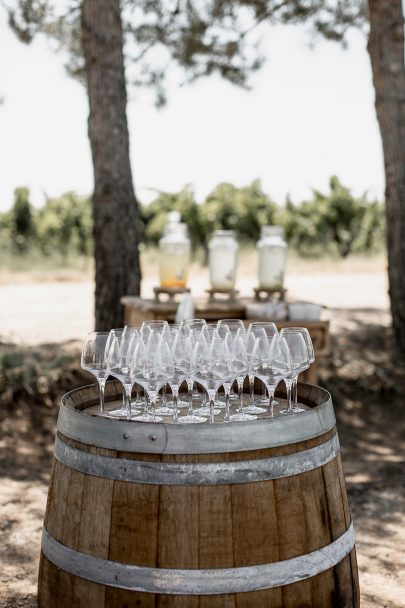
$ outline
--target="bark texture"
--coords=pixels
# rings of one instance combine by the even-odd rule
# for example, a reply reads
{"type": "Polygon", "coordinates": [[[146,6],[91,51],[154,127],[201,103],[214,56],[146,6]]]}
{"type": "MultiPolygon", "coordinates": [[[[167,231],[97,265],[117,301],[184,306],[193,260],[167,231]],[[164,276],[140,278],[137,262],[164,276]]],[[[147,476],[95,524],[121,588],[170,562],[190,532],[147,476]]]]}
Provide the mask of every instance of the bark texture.
{"type": "Polygon", "coordinates": [[[139,230],[138,207],[134,191],[129,155],[129,139],[126,112],[127,103],[120,0],[82,0],[81,26],[90,109],[88,129],[93,159],[94,178],[93,210],[95,254],[95,322],[96,330],[106,330],[123,325],[124,312],[119,298],[126,294],[140,295],[140,269],[138,249],[139,230]]]}
{"type": "Polygon", "coordinates": [[[370,33],[368,47],[372,68],[376,99],[376,110],[382,138],[386,180],[386,204],[389,290],[394,332],[400,349],[405,353],[405,282],[404,278],[405,268],[405,78],[404,55],[404,20],[401,0],[368,0],[370,17],[370,33]]]}

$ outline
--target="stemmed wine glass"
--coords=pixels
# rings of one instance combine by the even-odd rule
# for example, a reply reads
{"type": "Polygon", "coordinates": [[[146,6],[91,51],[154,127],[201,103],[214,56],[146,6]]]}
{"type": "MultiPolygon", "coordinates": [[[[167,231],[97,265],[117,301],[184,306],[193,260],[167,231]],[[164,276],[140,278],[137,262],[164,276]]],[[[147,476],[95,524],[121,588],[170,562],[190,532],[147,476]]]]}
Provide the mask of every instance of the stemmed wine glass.
{"type": "Polygon", "coordinates": [[[292,370],[292,365],[290,352],[285,339],[277,335],[270,338],[258,338],[254,346],[249,364],[250,368],[249,372],[260,379],[264,384],[268,393],[268,406],[269,416],[273,418],[273,399],[276,388],[279,382],[290,374],[292,370]]]}
{"type": "MultiPolygon", "coordinates": [[[[136,370],[134,354],[140,339],[138,332],[134,329],[128,329],[121,331],[111,330],[109,337],[109,346],[107,356],[107,361],[108,373],[118,379],[122,384],[124,388],[125,402],[125,414],[129,420],[132,416],[132,406],[131,399],[132,389],[135,382],[135,374],[136,370]]],[[[117,416],[120,410],[113,412],[117,416]]]]}
{"type": "MultiPolygon", "coordinates": [[[[306,344],[308,352],[309,363],[310,365],[315,362],[315,354],[313,345],[311,337],[309,332],[307,328],[303,327],[290,327],[286,328],[283,328],[280,333],[284,335],[292,333],[298,333],[302,335],[306,344]]],[[[298,393],[297,389],[298,379],[297,375],[293,380],[292,390],[293,406],[294,408],[298,408],[298,393]]]]}
{"type": "Polygon", "coordinates": [[[231,342],[230,354],[232,363],[233,378],[236,378],[238,387],[239,411],[235,414],[230,416],[230,420],[235,422],[242,421],[253,420],[258,417],[255,415],[243,413],[243,387],[244,379],[248,372],[248,358],[244,342],[238,330],[237,334],[231,342]]]}
{"type": "MultiPolygon", "coordinates": [[[[249,405],[244,408],[244,412],[250,414],[258,414],[265,413],[265,408],[256,405],[255,402],[254,391],[255,377],[250,371],[250,361],[254,346],[258,337],[266,338],[266,334],[263,329],[259,329],[254,332],[248,330],[245,337],[245,346],[248,362],[248,373],[250,393],[249,405]]],[[[265,393],[266,391],[265,384],[263,386],[265,393]]]]}
{"type": "MultiPolygon", "coordinates": [[[[271,338],[279,333],[274,322],[260,321],[250,322],[247,333],[247,339],[251,339],[251,336],[271,338]]],[[[267,393],[265,385],[263,384],[262,397],[257,400],[257,402],[251,401],[249,408],[250,413],[260,413],[254,411],[256,403],[260,405],[263,404],[267,404],[268,400],[267,393]]],[[[255,392],[252,389],[252,384],[253,380],[251,380],[252,376],[249,378],[251,394],[255,392]]],[[[273,405],[278,404],[273,398],[273,405]]]]}
{"type": "MultiPolygon", "coordinates": [[[[145,342],[149,340],[155,341],[162,337],[170,343],[171,341],[171,332],[169,323],[164,320],[147,320],[142,323],[140,332],[142,337],[145,342]]],[[[156,411],[157,414],[165,416],[170,416],[173,412],[172,408],[168,405],[166,395],[166,386],[163,386],[161,398],[162,404],[156,411]]],[[[160,401],[160,397],[158,394],[156,401],[160,401]]]]}
{"type": "Polygon", "coordinates": [[[183,381],[187,380],[190,376],[191,372],[191,364],[193,353],[191,343],[189,338],[185,338],[178,334],[171,348],[171,353],[174,364],[174,373],[168,382],[172,391],[174,403],[174,413],[173,411],[174,422],[190,422],[192,423],[205,422],[207,418],[203,418],[193,415],[192,405],[188,415],[178,418],[178,400],[179,388],[183,381]]]}
{"type": "Polygon", "coordinates": [[[109,332],[91,332],[86,335],[82,349],[81,362],[81,367],[96,377],[99,386],[100,394],[100,415],[105,415],[104,398],[104,394],[105,384],[108,376],[107,365],[105,354],[109,332]]]}
{"type": "Polygon", "coordinates": [[[147,405],[143,414],[137,417],[137,421],[148,422],[160,422],[164,418],[156,415],[156,402],[158,391],[174,376],[174,364],[167,341],[160,336],[157,342],[152,332],[148,339],[146,345],[142,339],[138,342],[137,348],[134,355],[136,372],[135,375],[136,380],[144,389],[149,399],[151,412],[150,415],[147,411],[147,405]]]}
{"type": "MultiPolygon", "coordinates": [[[[180,331],[183,332],[190,338],[193,349],[196,342],[199,338],[203,328],[207,325],[206,320],[198,318],[191,319],[186,319],[181,322],[180,327],[180,331]]],[[[192,396],[195,400],[200,398],[200,394],[194,382],[193,387],[192,396]]]]}
{"type": "MultiPolygon", "coordinates": [[[[137,409],[143,408],[144,404],[144,400],[141,396],[141,389],[140,385],[136,384],[135,385],[135,389],[136,393],[135,400],[132,401],[132,406],[133,406],[137,409]]],[[[138,331],[138,334],[141,330],[141,325],[132,325],[126,324],[123,331],[125,332],[129,330],[133,330],[134,329],[138,331]]],[[[111,416],[111,411],[110,414],[111,416]]]]}
{"type": "Polygon", "coordinates": [[[305,411],[304,409],[293,405],[291,397],[291,391],[294,381],[296,382],[299,374],[310,366],[308,347],[303,336],[300,332],[282,332],[280,334],[287,344],[291,355],[292,367],[291,372],[285,377],[285,382],[287,389],[287,395],[288,405],[286,410],[281,410],[280,414],[291,414],[305,411]]]}
{"type": "MultiPolygon", "coordinates": [[[[221,338],[232,340],[238,333],[244,337],[245,335],[245,327],[243,321],[238,319],[220,319],[217,323],[217,329],[219,334],[221,338]]],[[[234,400],[238,399],[238,395],[233,391],[233,382],[229,394],[229,399],[234,400]]],[[[230,340],[227,345],[230,347],[230,340]]]]}
{"type": "MultiPolygon", "coordinates": [[[[105,349],[107,364],[108,362],[109,352],[114,341],[114,339],[121,341],[122,337],[126,335],[131,335],[131,332],[138,330],[135,326],[126,326],[123,328],[117,328],[110,330],[105,349]]],[[[122,403],[120,408],[109,411],[109,416],[114,417],[122,417],[127,416],[128,412],[128,406],[126,394],[124,388],[122,399],[122,403]]],[[[140,404],[136,402],[131,403],[137,410],[142,404],[140,404]]]]}
{"type": "Polygon", "coordinates": [[[192,362],[192,375],[195,381],[199,382],[207,392],[209,400],[210,424],[214,423],[214,415],[220,411],[215,409],[215,397],[219,387],[228,381],[231,381],[233,376],[232,369],[232,363],[229,351],[224,341],[218,338],[214,338],[209,346],[205,339],[198,340],[194,348],[192,362]]]}

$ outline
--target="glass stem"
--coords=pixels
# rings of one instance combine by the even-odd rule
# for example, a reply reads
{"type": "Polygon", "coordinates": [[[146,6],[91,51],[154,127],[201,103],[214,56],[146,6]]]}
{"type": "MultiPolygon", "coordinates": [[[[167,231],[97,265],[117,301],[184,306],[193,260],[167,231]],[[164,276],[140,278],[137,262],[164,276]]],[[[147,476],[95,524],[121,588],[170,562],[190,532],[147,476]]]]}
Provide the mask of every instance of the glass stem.
{"type": "Polygon", "coordinates": [[[293,380],[292,390],[293,392],[293,403],[294,407],[297,407],[298,401],[298,374],[293,380]]]}
{"type": "Polygon", "coordinates": [[[243,386],[244,378],[242,377],[238,377],[237,380],[238,391],[239,405],[239,411],[242,415],[243,413],[243,386]]]}
{"type": "Polygon", "coordinates": [[[288,403],[287,411],[288,415],[293,413],[293,406],[291,397],[292,393],[291,392],[293,380],[291,379],[285,379],[286,390],[287,394],[287,405],[288,403]]]}
{"type": "Polygon", "coordinates": [[[167,406],[166,391],[166,387],[165,385],[162,389],[162,403],[163,407],[165,407],[167,406]]]}
{"type": "Polygon", "coordinates": [[[224,385],[225,399],[225,411],[224,422],[230,422],[230,401],[229,397],[230,393],[230,386],[231,385],[228,384],[224,385]]]}
{"type": "Polygon", "coordinates": [[[177,386],[171,386],[173,398],[173,406],[174,410],[173,415],[173,419],[174,423],[178,423],[178,399],[179,387],[177,386]]]}
{"type": "Polygon", "coordinates": [[[214,417],[215,399],[216,391],[209,391],[208,394],[209,398],[210,416],[210,424],[213,424],[214,422],[214,417]]]}
{"type": "Polygon", "coordinates": [[[149,410],[149,397],[146,390],[145,391],[145,395],[144,410],[144,414],[147,415],[149,410]]]}
{"type": "MultiPolygon", "coordinates": [[[[192,393],[194,398],[198,399],[200,395],[196,382],[193,382],[193,386],[192,393]]],[[[204,405],[205,399],[205,395],[203,395],[203,401],[202,405],[204,405]]]]}
{"type": "Polygon", "coordinates": [[[267,385],[266,390],[267,388],[268,398],[268,404],[269,416],[271,419],[274,415],[274,410],[273,405],[275,389],[276,387],[271,385],[267,385]]]}
{"type": "Polygon", "coordinates": [[[263,384],[262,395],[262,400],[265,401],[267,400],[267,392],[265,384],[263,384]]]}
{"type": "Polygon", "coordinates": [[[152,422],[155,422],[155,409],[157,393],[156,391],[149,391],[148,396],[149,396],[150,406],[152,418],[152,422]]]}
{"type": "Polygon", "coordinates": [[[193,415],[193,381],[187,381],[188,394],[188,398],[189,408],[188,415],[193,415]]]}
{"type": "Polygon", "coordinates": [[[99,378],[98,381],[100,393],[100,415],[103,416],[105,415],[105,404],[104,395],[106,380],[105,378],[99,378]]]}
{"type": "Polygon", "coordinates": [[[129,420],[131,419],[132,411],[131,397],[132,389],[132,385],[130,384],[125,384],[126,405],[127,419],[129,420]]]}
{"type": "Polygon", "coordinates": [[[141,398],[140,392],[140,388],[139,384],[136,384],[136,401],[138,404],[141,398]]]}
{"type": "Polygon", "coordinates": [[[249,375],[250,396],[250,404],[252,407],[254,400],[254,375],[249,375]]]}

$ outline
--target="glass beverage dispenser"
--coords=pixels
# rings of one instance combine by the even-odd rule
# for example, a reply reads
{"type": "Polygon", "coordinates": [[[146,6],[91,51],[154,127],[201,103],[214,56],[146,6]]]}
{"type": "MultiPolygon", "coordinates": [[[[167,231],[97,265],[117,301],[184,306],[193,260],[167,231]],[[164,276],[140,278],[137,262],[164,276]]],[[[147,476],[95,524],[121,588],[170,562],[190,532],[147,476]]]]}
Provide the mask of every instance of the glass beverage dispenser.
{"type": "Polygon", "coordinates": [[[284,229],[280,226],[263,226],[261,229],[261,237],[257,244],[259,255],[259,287],[264,290],[274,290],[283,289],[284,281],[284,277],[287,249],[287,244],[284,238],[284,229]]]}
{"type": "Polygon", "coordinates": [[[187,228],[185,223],[180,222],[180,214],[174,211],[168,214],[168,222],[165,226],[163,236],[159,242],[159,258],[160,284],[162,288],[185,288],[187,282],[190,259],[190,241],[188,237],[187,228]]]}
{"type": "Polygon", "coordinates": [[[218,230],[214,232],[212,237],[208,244],[209,252],[209,273],[211,286],[213,290],[225,291],[233,289],[235,285],[236,275],[237,255],[239,247],[234,235],[234,231],[218,230]]]}

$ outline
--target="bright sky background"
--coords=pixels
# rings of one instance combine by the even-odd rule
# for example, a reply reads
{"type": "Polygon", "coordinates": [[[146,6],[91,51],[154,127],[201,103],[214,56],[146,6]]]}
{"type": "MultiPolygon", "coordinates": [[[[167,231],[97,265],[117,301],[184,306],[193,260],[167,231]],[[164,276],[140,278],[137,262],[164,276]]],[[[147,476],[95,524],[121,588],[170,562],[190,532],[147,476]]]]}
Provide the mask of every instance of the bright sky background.
{"type": "MultiPolygon", "coordinates": [[[[281,26],[270,30],[266,42],[268,62],[252,81],[253,89],[247,93],[217,79],[206,79],[191,86],[169,91],[169,105],[158,111],[143,93],[131,98],[128,109],[132,166],[137,194],[142,201],[149,201],[154,195],[151,189],[176,191],[188,183],[192,184],[199,200],[221,181],[229,181],[240,186],[260,177],[264,188],[277,202],[283,202],[288,192],[296,202],[309,195],[311,188],[326,189],[329,177],[335,174],[358,195],[367,189],[371,196],[383,197],[384,179],[380,137],[375,115],[370,65],[363,36],[357,32],[350,35],[349,51],[334,43],[320,42],[313,50],[307,45],[308,39],[301,28],[281,26]]],[[[8,29],[4,13],[0,8],[0,96],[4,97],[4,103],[0,108],[0,211],[10,208],[14,187],[29,186],[33,204],[42,205],[45,193],[55,197],[68,189],[87,194],[92,191],[92,170],[87,131],[88,104],[84,89],[65,74],[62,56],[53,53],[46,39],[39,39],[29,46],[22,45],[8,29]]]]}

